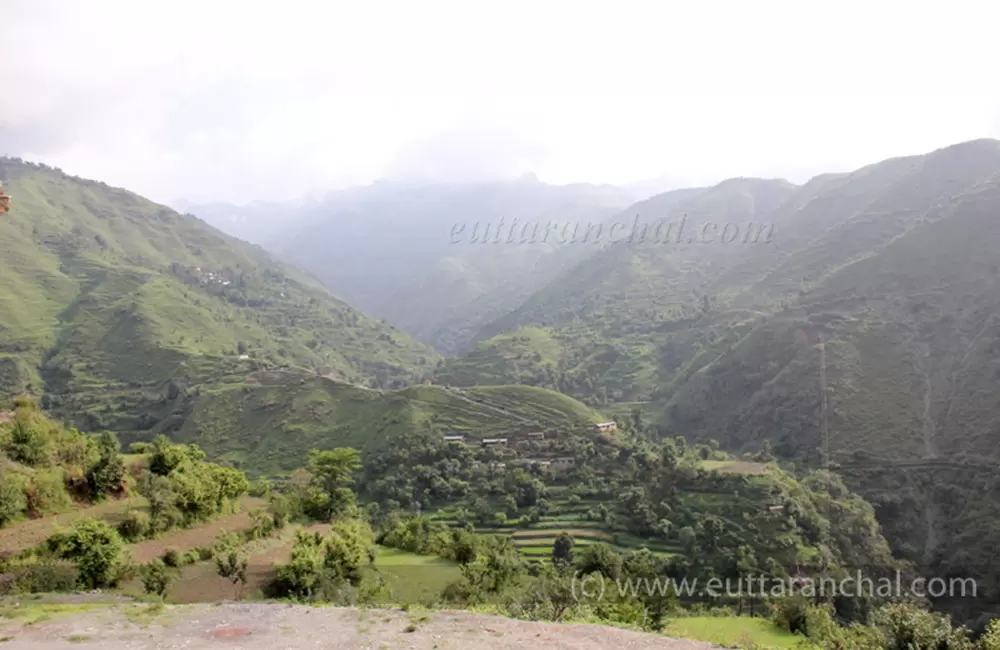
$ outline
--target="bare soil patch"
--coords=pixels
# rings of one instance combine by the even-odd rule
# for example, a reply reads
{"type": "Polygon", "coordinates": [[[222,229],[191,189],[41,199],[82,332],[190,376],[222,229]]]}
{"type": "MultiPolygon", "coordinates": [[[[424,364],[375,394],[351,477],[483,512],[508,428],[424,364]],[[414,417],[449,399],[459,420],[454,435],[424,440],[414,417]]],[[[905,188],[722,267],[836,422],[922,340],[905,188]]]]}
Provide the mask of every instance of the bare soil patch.
{"type": "Polygon", "coordinates": [[[118,500],[112,499],[99,504],[82,507],[62,513],[37,519],[24,521],[0,529],[0,551],[17,552],[36,546],[52,535],[58,527],[67,527],[82,519],[89,518],[101,519],[115,524],[123,520],[130,510],[147,508],[146,499],[137,496],[118,500]]]}
{"type": "Polygon", "coordinates": [[[418,614],[396,610],[325,608],[260,603],[244,604],[226,604],[167,607],[149,620],[128,613],[141,605],[119,606],[75,614],[18,628],[5,627],[0,619],[0,637],[9,636],[4,649],[73,648],[152,650],[238,648],[245,650],[297,650],[316,647],[331,650],[381,649],[496,650],[530,649],[585,650],[714,650],[710,644],[601,626],[528,622],[458,611],[438,611],[418,614]]]}
{"type": "Polygon", "coordinates": [[[166,550],[172,548],[182,552],[194,548],[211,546],[219,535],[224,532],[249,530],[253,526],[249,514],[252,509],[266,506],[267,502],[263,499],[247,498],[241,501],[239,513],[220,517],[200,525],[189,528],[171,531],[155,539],[145,541],[130,546],[130,551],[135,563],[146,563],[163,555],[166,550]]]}

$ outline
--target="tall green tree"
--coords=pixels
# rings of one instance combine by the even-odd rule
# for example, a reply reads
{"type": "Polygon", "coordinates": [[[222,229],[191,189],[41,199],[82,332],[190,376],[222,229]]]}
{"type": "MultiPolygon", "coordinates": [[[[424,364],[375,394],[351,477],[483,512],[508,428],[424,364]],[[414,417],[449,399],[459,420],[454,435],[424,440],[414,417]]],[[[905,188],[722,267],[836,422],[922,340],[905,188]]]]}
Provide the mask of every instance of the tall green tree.
{"type": "Polygon", "coordinates": [[[119,493],[124,489],[125,473],[124,463],[120,451],[120,444],[116,436],[110,432],[103,432],[97,443],[99,456],[95,464],[90,467],[87,473],[87,481],[93,495],[98,498],[108,493],[119,493]]]}
{"type": "Polygon", "coordinates": [[[331,519],[338,514],[342,513],[355,504],[356,496],[351,487],[354,483],[354,473],[361,469],[360,453],[352,448],[338,448],[329,451],[311,450],[308,457],[307,468],[311,476],[310,486],[317,491],[318,502],[316,508],[324,518],[331,519]]]}
{"type": "Polygon", "coordinates": [[[573,560],[575,541],[572,536],[565,532],[561,532],[554,542],[552,554],[553,563],[567,565],[572,563],[573,560]]]}

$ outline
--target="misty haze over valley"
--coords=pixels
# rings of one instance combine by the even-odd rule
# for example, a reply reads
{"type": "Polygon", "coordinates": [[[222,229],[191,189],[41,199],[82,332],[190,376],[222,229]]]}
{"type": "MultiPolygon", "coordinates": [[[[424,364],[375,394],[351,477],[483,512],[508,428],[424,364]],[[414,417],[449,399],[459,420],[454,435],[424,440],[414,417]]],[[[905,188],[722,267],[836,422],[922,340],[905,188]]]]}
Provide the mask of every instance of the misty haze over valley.
{"type": "Polygon", "coordinates": [[[0,49],[5,55],[0,121],[0,639],[14,647],[288,646],[375,647],[745,648],[996,650],[1000,644],[1000,312],[1000,90],[991,80],[997,10],[973,1],[934,7],[895,3],[457,3],[152,3],[7,0],[0,9],[0,49]]]}

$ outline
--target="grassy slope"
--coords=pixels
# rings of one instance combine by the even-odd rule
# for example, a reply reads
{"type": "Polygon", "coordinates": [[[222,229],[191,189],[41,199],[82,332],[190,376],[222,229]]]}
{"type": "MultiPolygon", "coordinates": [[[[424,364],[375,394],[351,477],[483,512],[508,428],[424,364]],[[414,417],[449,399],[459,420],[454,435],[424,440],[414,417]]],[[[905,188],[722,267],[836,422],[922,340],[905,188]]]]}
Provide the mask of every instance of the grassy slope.
{"type": "Polygon", "coordinates": [[[802,637],[779,628],[769,620],[762,618],[736,617],[684,617],[669,620],[665,631],[668,635],[699,640],[727,647],[778,649],[794,648],[804,650],[814,647],[802,637]]]}
{"type": "MultiPolygon", "coordinates": [[[[13,210],[0,223],[0,391],[45,391],[61,399],[67,413],[77,413],[126,391],[138,402],[172,378],[198,384],[239,368],[235,358],[242,347],[258,362],[314,369],[356,382],[377,381],[381,386],[412,378],[434,362],[434,353],[396,330],[365,317],[328,293],[314,281],[254,247],[227,237],[193,217],[183,216],[126,191],[3,158],[0,170],[15,201],[13,210]]],[[[135,423],[116,419],[112,410],[106,422],[83,422],[91,427],[135,428],[135,423]]]]}
{"type": "Polygon", "coordinates": [[[173,435],[178,440],[198,443],[213,457],[233,462],[253,473],[277,474],[301,466],[309,449],[348,446],[370,451],[415,431],[432,429],[444,432],[459,432],[478,438],[542,429],[555,431],[598,422],[601,416],[573,399],[553,392],[524,386],[498,386],[459,392],[435,386],[417,386],[393,392],[368,390],[322,378],[275,372],[262,374],[259,383],[222,385],[204,391],[187,406],[192,412],[173,435]]]}

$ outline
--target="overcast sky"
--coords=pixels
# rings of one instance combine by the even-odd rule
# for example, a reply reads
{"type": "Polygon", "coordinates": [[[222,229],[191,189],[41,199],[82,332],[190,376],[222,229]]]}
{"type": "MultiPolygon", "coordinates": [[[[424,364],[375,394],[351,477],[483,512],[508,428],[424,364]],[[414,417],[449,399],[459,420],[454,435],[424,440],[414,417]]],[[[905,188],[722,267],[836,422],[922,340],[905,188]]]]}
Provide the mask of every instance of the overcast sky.
{"type": "Polygon", "coordinates": [[[995,35],[1000,11],[984,0],[927,4],[909,1],[669,2],[417,1],[220,1],[0,0],[0,150],[138,191],[159,201],[288,199],[390,176],[461,181],[535,173],[544,181],[624,183],[662,176],[693,185],[735,176],[781,176],[797,182],[822,171],[845,170],[896,155],[919,153],[963,140],[1000,136],[1000,85],[997,81],[995,35]]]}

